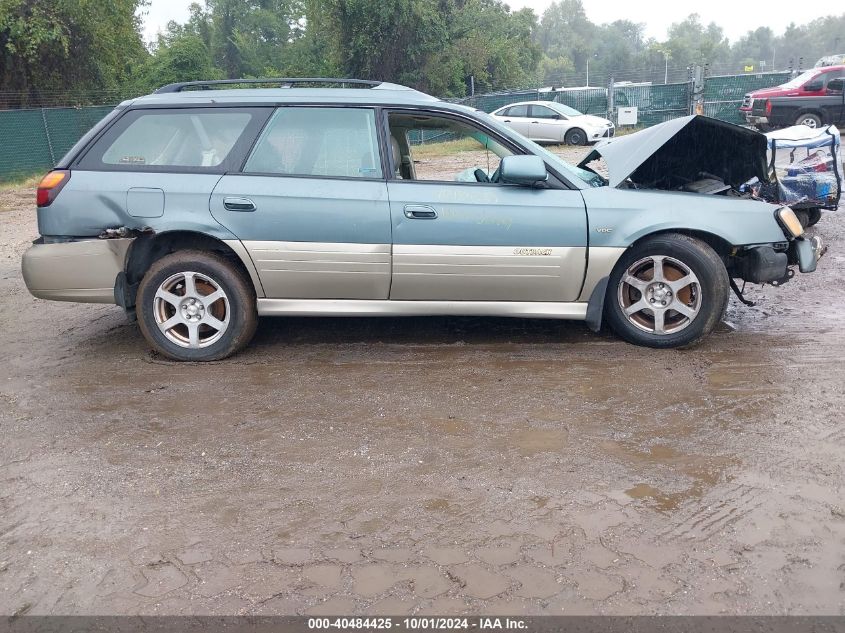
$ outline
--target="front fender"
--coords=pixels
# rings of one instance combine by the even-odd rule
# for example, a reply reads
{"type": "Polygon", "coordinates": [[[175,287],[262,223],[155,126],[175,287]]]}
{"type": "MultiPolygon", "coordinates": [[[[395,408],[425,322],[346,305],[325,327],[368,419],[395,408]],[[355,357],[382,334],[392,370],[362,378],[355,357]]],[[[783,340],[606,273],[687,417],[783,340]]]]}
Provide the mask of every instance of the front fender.
{"type": "Polygon", "coordinates": [[[646,235],[669,230],[685,230],[711,234],[734,246],[753,244],[782,242],[788,241],[774,217],[777,206],[760,201],[726,196],[664,191],[630,190],[602,187],[582,191],[586,205],[590,230],[589,247],[627,247],[646,235]]]}

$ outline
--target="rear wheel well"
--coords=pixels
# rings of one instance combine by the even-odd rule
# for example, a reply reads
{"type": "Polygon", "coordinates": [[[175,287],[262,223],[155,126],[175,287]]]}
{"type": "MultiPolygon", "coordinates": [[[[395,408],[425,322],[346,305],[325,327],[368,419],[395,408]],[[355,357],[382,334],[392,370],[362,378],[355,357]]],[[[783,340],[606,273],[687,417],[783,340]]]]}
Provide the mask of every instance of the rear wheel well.
{"type": "Polygon", "coordinates": [[[134,307],[136,291],[142,279],[154,262],[171,253],[181,250],[197,250],[213,252],[222,256],[251,283],[251,277],[244,263],[234,250],[223,241],[205,234],[189,231],[173,231],[157,234],[144,234],[134,240],[128,253],[124,269],[125,279],[125,308],[134,307]]]}

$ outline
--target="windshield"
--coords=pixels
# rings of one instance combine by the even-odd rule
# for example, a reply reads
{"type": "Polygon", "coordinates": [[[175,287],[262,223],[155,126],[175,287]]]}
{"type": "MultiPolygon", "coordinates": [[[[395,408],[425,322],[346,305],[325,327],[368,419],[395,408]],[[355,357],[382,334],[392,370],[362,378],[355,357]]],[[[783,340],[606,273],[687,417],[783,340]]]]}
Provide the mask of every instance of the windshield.
{"type": "Polygon", "coordinates": [[[583,113],[573,108],[566,105],[559,103],[555,102],[550,104],[554,109],[563,114],[570,117],[583,116],[583,113]]]}
{"type": "Polygon", "coordinates": [[[805,72],[779,87],[787,89],[793,89],[801,87],[805,83],[819,73],[815,70],[811,70],[805,72]]]}

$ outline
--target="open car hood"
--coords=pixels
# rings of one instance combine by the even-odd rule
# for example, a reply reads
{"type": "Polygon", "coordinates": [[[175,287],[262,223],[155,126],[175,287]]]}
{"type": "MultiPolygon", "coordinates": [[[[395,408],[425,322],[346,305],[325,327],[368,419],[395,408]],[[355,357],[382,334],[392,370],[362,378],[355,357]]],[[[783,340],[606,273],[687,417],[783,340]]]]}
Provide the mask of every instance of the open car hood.
{"type": "Polygon", "coordinates": [[[676,190],[704,177],[714,177],[736,189],[756,176],[762,182],[768,181],[766,161],[767,138],[759,132],[700,115],[694,115],[671,120],[629,135],[617,137],[596,147],[579,163],[579,167],[589,169],[588,164],[600,158],[604,159],[611,187],[618,187],[630,181],[639,188],[676,190]]]}

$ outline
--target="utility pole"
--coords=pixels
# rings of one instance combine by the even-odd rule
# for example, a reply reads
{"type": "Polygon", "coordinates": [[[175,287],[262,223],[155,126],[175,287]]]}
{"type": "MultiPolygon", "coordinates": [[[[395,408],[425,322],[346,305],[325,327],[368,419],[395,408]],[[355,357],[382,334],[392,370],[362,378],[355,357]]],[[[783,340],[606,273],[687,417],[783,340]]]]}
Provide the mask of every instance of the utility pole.
{"type": "Polygon", "coordinates": [[[659,48],[655,51],[663,55],[665,64],[664,71],[664,85],[668,84],[668,62],[671,55],[669,50],[665,48],[659,48]]]}
{"type": "Polygon", "coordinates": [[[586,87],[589,87],[589,67],[591,56],[592,58],[596,58],[599,56],[596,54],[591,54],[593,55],[588,55],[586,59],[586,87]]]}

